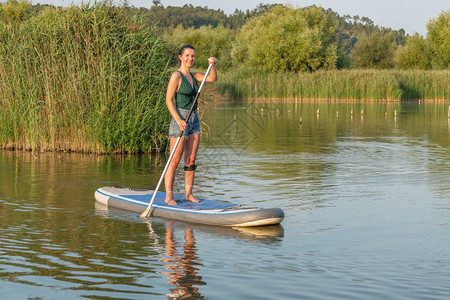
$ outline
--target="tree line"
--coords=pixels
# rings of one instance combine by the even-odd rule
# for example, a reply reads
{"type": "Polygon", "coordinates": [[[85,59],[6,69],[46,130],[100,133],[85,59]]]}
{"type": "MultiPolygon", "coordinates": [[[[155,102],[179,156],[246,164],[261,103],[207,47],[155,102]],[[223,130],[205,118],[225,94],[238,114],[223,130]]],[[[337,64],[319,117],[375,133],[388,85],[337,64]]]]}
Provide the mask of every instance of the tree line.
{"type": "MultiPolygon", "coordinates": [[[[122,8],[131,16],[143,18],[148,26],[155,28],[173,50],[183,43],[191,43],[197,47],[197,53],[201,58],[213,55],[220,59],[222,67],[226,69],[239,66],[266,71],[314,71],[320,69],[349,69],[354,68],[397,69],[448,69],[450,65],[450,10],[443,12],[427,24],[427,38],[417,34],[407,35],[403,29],[394,30],[376,25],[367,17],[340,15],[330,9],[314,6],[298,8],[280,4],[261,4],[254,9],[244,11],[236,9],[234,13],[227,15],[222,11],[199,6],[185,5],[181,7],[163,6],[159,0],[154,0],[151,8],[139,8],[131,6],[125,1],[122,8]]],[[[1,18],[2,22],[18,22],[45,9],[48,5],[32,5],[26,0],[10,0],[0,6],[1,18]]]]}
{"type": "Polygon", "coordinates": [[[364,69],[368,68],[383,69],[412,69],[435,70],[448,69],[450,65],[450,10],[441,12],[436,18],[430,20],[427,25],[427,38],[416,33],[411,36],[406,34],[404,29],[394,30],[377,25],[367,17],[345,15],[341,16],[330,9],[315,6],[296,8],[280,4],[261,4],[253,10],[237,11],[227,16],[223,11],[188,5],[181,7],[164,7],[159,0],[154,0],[151,9],[129,8],[131,12],[139,13],[146,19],[149,25],[155,24],[173,47],[188,42],[200,47],[200,54],[207,56],[207,51],[219,57],[226,68],[246,65],[268,71],[312,71],[320,69],[364,69]]]}

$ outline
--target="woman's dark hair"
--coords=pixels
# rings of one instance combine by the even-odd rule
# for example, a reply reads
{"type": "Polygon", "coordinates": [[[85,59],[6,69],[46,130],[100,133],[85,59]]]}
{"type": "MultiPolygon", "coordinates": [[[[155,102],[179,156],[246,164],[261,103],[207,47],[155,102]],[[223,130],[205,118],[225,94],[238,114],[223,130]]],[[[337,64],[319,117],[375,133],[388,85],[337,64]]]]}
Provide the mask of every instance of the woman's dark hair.
{"type": "Polygon", "coordinates": [[[177,58],[179,66],[181,66],[181,59],[180,61],[179,56],[181,56],[184,52],[187,49],[191,49],[195,51],[195,49],[192,45],[188,44],[184,45],[180,48],[177,58]]]}

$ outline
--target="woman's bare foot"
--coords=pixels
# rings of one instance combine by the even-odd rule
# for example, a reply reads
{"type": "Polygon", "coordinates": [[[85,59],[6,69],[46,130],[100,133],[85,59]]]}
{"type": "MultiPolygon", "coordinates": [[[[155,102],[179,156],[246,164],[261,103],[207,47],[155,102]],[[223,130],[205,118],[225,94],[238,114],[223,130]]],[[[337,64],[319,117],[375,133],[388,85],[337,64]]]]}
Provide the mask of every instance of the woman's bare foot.
{"type": "Polygon", "coordinates": [[[165,203],[169,205],[175,205],[173,206],[177,205],[177,202],[173,199],[165,199],[165,203]]]}
{"type": "Polygon", "coordinates": [[[200,201],[199,199],[195,198],[193,194],[191,194],[185,197],[186,201],[189,201],[195,203],[199,203],[200,201]]]}

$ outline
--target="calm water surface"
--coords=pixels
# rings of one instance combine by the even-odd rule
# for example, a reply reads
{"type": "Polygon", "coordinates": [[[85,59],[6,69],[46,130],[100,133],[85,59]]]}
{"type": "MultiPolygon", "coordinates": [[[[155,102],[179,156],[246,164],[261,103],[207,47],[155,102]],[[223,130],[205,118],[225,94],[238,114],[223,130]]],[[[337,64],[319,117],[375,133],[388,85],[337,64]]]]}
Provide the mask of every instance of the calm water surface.
{"type": "MultiPolygon", "coordinates": [[[[167,156],[96,156],[72,154],[40,154],[0,151],[0,299],[336,299],[449,299],[450,292],[450,121],[447,117],[448,104],[361,104],[228,102],[214,105],[203,111],[204,129],[199,153],[196,192],[199,197],[267,207],[281,207],[287,215],[281,226],[240,230],[196,225],[161,219],[142,220],[137,215],[96,205],[93,196],[96,188],[112,184],[137,187],[156,186],[167,156]]],[[[176,179],[181,183],[181,170],[176,179]]]]}

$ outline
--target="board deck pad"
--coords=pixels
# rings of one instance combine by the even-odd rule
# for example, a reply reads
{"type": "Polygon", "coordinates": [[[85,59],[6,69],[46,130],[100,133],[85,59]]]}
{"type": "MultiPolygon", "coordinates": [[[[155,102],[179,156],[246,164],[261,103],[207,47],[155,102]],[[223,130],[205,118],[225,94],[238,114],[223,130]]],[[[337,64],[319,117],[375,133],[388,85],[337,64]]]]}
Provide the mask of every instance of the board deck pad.
{"type": "MultiPolygon", "coordinates": [[[[201,201],[197,203],[185,200],[185,196],[181,195],[174,194],[174,200],[177,201],[177,205],[170,205],[164,202],[166,192],[158,192],[153,203],[155,206],[171,208],[176,209],[184,209],[201,210],[224,209],[229,208],[234,206],[238,206],[237,204],[229,203],[218,201],[203,199],[198,199],[201,201]]],[[[117,195],[124,199],[128,199],[148,204],[153,196],[152,192],[148,194],[140,195],[125,194],[117,195]]]]}

